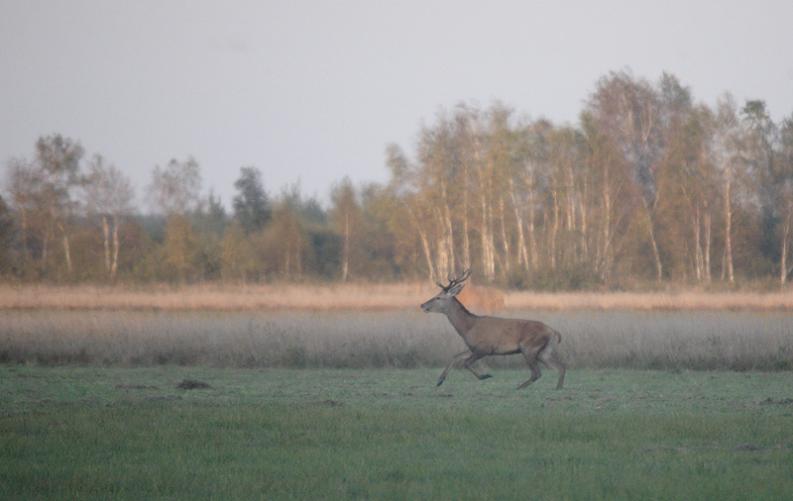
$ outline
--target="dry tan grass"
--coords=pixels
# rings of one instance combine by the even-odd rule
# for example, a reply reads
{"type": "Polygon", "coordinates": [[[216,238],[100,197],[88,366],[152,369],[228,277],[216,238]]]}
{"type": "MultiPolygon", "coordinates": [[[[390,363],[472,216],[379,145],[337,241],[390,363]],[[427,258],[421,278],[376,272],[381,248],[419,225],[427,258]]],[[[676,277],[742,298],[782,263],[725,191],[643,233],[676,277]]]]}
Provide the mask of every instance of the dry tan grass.
{"type": "Polygon", "coordinates": [[[79,286],[68,287],[56,286],[0,286],[0,310],[26,309],[103,310],[151,310],[174,311],[198,310],[221,311],[276,310],[315,310],[319,311],[340,310],[381,310],[415,308],[435,291],[426,284],[359,285],[355,284],[320,285],[274,284],[245,286],[195,285],[182,287],[152,286],[141,287],[79,286]]]}
{"type": "Polygon", "coordinates": [[[793,310],[793,292],[786,291],[765,293],[753,292],[709,292],[690,291],[669,293],[659,292],[639,293],[635,292],[613,293],[589,293],[585,292],[565,293],[547,293],[513,292],[506,295],[505,305],[507,309],[572,310],[578,309],[599,310],[732,310],[777,311],[793,310]]]}
{"type": "MultiPolygon", "coordinates": [[[[23,310],[3,312],[0,316],[0,363],[75,364],[131,366],[169,364],[232,367],[336,367],[343,368],[386,367],[400,368],[444,366],[465,345],[443,315],[427,314],[415,309],[372,312],[355,311],[179,312],[149,311],[87,311],[23,310]]],[[[793,315],[786,312],[679,311],[675,312],[611,311],[534,311],[510,311],[504,315],[541,320],[563,334],[559,350],[571,369],[617,367],[643,369],[793,370],[793,337],[789,336],[793,315]]],[[[509,366],[527,370],[522,355],[486,358],[483,363],[494,368],[509,366]]]]}
{"type": "MultiPolygon", "coordinates": [[[[63,310],[245,311],[264,310],[297,310],[320,311],[347,310],[371,311],[413,309],[438,291],[434,286],[424,283],[402,283],[398,284],[357,284],[311,285],[281,284],[239,286],[223,285],[194,285],[182,287],[156,286],[86,286],[0,285],[0,310],[58,309],[63,310]]],[[[474,286],[465,290],[462,299],[475,313],[491,313],[503,310],[730,310],[793,311],[793,292],[756,293],[752,292],[719,293],[697,292],[602,293],[588,292],[556,293],[504,292],[491,288],[474,286]]]]}

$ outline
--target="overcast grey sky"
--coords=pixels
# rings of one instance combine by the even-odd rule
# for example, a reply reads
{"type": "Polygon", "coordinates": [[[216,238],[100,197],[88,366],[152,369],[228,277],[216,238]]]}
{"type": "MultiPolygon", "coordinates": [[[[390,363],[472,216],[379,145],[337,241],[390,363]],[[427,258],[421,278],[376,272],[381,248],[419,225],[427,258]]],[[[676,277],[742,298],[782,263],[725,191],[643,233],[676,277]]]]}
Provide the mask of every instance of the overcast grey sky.
{"type": "Polygon", "coordinates": [[[212,186],[228,207],[240,166],[253,164],[262,170],[267,190],[276,194],[284,184],[300,180],[304,193],[325,199],[332,183],[347,174],[356,182],[385,180],[384,146],[395,141],[411,151],[421,122],[430,122],[440,107],[450,107],[462,100],[487,104],[498,99],[526,115],[573,123],[598,78],[611,71],[630,67],[635,75],[655,80],[663,70],[672,72],[693,89],[695,98],[711,103],[727,89],[739,99],[765,98],[775,120],[793,113],[793,2],[788,1],[462,1],[458,0],[346,1],[71,1],[0,0],[0,163],[12,157],[31,157],[36,137],[57,132],[79,140],[89,153],[101,153],[132,177],[140,199],[154,165],[192,155],[201,163],[205,190],[212,186]]]}

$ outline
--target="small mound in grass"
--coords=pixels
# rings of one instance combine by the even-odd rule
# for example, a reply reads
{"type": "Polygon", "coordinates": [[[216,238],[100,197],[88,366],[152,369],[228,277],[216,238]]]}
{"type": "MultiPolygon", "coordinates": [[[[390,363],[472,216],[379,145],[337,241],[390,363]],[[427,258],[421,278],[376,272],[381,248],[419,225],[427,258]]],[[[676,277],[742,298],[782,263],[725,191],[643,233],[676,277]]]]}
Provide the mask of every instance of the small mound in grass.
{"type": "Polygon", "coordinates": [[[201,381],[189,379],[185,379],[177,385],[177,388],[186,390],[199,389],[203,389],[212,388],[209,384],[201,381]]]}

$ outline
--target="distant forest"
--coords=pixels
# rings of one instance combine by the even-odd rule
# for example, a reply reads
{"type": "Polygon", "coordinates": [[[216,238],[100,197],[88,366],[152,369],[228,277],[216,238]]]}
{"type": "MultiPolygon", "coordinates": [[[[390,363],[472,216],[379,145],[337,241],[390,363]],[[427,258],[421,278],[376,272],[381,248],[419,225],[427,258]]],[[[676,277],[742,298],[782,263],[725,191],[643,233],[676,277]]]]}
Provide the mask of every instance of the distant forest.
{"type": "Polygon", "coordinates": [[[255,166],[241,166],[230,211],[203,189],[199,162],[191,156],[154,167],[143,197],[156,212],[149,216],[133,204],[134,191],[122,170],[100,154],[89,155],[78,140],[56,134],[38,138],[31,157],[8,160],[0,204],[0,274],[5,282],[90,283],[328,281],[442,280],[452,271],[471,267],[478,282],[522,289],[627,289],[676,285],[731,288],[751,283],[785,285],[793,271],[793,113],[776,124],[762,99],[738,103],[727,93],[711,107],[698,101],[676,77],[666,73],[654,82],[621,70],[600,78],[585,102],[577,124],[557,124],[545,119],[531,119],[498,102],[485,108],[465,103],[440,112],[418,131],[416,144],[407,151],[397,144],[387,145],[384,159],[390,173],[389,182],[355,185],[345,177],[331,187],[328,208],[302,194],[297,184],[269,193],[263,172],[255,166]]]}

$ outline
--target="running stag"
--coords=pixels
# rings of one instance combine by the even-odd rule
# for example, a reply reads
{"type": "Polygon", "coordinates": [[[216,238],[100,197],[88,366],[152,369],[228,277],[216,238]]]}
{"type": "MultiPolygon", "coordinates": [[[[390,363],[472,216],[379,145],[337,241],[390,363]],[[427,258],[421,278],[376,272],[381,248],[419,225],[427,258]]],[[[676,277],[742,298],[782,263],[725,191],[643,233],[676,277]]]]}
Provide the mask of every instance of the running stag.
{"type": "Polygon", "coordinates": [[[455,277],[450,276],[448,285],[436,284],[441,288],[441,292],[420,306],[424,312],[435,312],[445,314],[464,341],[469,349],[454,356],[452,360],[445,368],[437,382],[438,387],[443,383],[450,369],[460,362],[480,380],[489,378],[491,374],[481,374],[472,366],[477,360],[490,355],[506,355],[522,353],[531,371],[531,377],[516,388],[521,389],[541,378],[540,363],[555,368],[559,374],[556,388],[560,390],[563,386],[566,369],[557,351],[561,338],[559,333],[543,323],[538,321],[481,316],[476,315],[467,310],[456,297],[464,287],[465,281],[470,275],[470,269],[455,277]]]}

